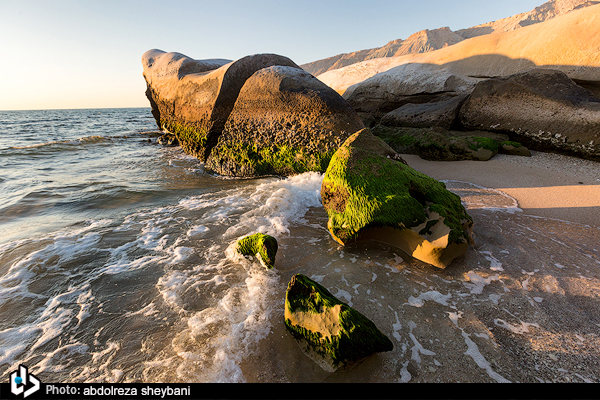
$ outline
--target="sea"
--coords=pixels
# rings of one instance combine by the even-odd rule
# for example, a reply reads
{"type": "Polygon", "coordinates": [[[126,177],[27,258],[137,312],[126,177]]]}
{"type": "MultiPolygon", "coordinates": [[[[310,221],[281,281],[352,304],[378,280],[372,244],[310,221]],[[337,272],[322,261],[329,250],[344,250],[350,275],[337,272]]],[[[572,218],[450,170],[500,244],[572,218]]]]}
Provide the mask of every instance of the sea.
{"type": "Polygon", "coordinates": [[[160,134],[149,108],[112,109],[0,111],[0,380],[4,381],[21,363],[45,382],[599,382],[600,324],[600,231],[596,228],[571,222],[525,215],[513,198],[499,191],[460,181],[445,181],[449,189],[460,195],[475,221],[476,245],[444,271],[420,264],[398,250],[381,243],[365,242],[342,247],[330,237],[319,194],[323,174],[312,172],[285,178],[272,176],[250,179],[222,177],[205,170],[203,164],[178,148],[156,144],[160,134]],[[292,275],[302,273],[327,287],[331,293],[372,320],[394,343],[394,351],[377,354],[331,373],[306,356],[283,324],[285,290],[292,275]],[[256,258],[240,256],[234,249],[237,239],[259,231],[277,237],[279,248],[274,270],[267,270],[256,258]]]}

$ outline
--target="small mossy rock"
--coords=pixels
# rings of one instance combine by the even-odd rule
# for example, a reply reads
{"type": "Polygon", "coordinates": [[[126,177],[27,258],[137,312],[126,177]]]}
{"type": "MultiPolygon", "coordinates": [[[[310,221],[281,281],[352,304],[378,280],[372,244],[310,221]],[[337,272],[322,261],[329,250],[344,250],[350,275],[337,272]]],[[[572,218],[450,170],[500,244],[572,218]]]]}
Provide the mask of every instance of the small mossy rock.
{"type": "Polygon", "coordinates": [[[255,256],[258,254],[263,264],[269,269],[273,268],[278,247],[277,240],[272,236],[260,233],[257,233],[252,235],[244,237],[237,242],[237,249],[242,255],[249,256],[255,256]]]}
{"type": "Polygon", "coordinates": [[[366,129],[352,135],[335,153],[325,174],[321,189],[322,203],[329,216],[328,228],[333,238],[343,245],[359,239],[371,239],[385,242],[400,249],[415,258],[439,268],[446,268],[453,259],[465,253],[469,244],[473,242],[471,235],[472,220],[461,203],[460,197],[446,189],[445,184],[417,171],[397,160],[399,156],[386,144],[366,129]]]}
{"type": "Polygon", "coordinates": [[[326,370],[333,371],[340,367],[359,360],[375,353],[393,350],[393,345],[389,338],[380,331],[373,322],[356,310],[334,297],[326,288],[303,275],[299,274],[293,276],[287,287],[285,306],[285,326],[299,343],[304,352],[326,370]]]}

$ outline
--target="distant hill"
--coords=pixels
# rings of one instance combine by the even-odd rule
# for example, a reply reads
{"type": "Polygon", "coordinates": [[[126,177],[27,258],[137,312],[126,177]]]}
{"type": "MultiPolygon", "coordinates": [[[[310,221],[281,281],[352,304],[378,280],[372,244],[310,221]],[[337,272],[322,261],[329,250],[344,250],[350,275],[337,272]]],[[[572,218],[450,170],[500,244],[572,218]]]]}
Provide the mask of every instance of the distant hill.
{"type": "Polygon", "coordinates": [[[600,0],[550,0],[531,11],[454,32],[447,27],[431,30],[426,29],[415,33],[405,40],[399,39],[391,41],[382,47],[341,54],[324,59],[301,65],[304,70],[316,76],[326,72],[364,61],[378,58],[393,57],[430,52],[456,44],[466,39],[498,32],[507,32],[551,19],[557,16],[566,14],[572,11],[600,3],[600,0]]]}
{"type": "Polygon", "coordinates": [[[372,85],[381,89],[389,83],[402,82],[410,78],[415,65],[435,67],[453,75],[481,79],[512,74],[536,67],[556,69],[564,72],[579,84],[595,92],[600,90],[600,54],[598,47],[600,40],[600,3],[561,15],[543,22],[508,31],[501,31],[464,40],[452,46],[430,52],[393,57],[378,58],[357,63],[319,75],[318,79],[346,97],[350,95],[355,85],[372,85]]]}

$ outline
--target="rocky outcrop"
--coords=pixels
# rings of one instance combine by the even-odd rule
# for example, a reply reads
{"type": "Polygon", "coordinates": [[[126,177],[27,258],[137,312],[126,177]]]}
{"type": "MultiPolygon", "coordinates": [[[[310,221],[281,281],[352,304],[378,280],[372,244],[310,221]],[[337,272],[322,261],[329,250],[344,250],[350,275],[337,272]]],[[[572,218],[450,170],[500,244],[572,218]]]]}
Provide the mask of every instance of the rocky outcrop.
{"type": "Polygon", "coordinates": [[[464,95],[471,92],[479,80],[475,78],[457,75],[440,66],[431,64],[403,64],[376,75],[348,88],[345,92],[344,96],[368,126],[372,126],[388,113],[392,113],[388,118],[388,123],[393,123],[394,117],[393,111],[397,110],[396,114],[403,114],[401,107],[411,104],[411,111],[419,107],[424,107],[431,111],[437,110],[439,116],[444,113],[449,114],[445,118],[451,125],[453,121],[455,110],[464,99],[464,95]],[[439,101],[450,101],[446,104],[439,101]]]}
{"type": "Polygon", "coordinates": [[[349,105],[336,93],[300,68],[288,58],[273,54],[261,54],[245,57],[233,62],[225,60],[193,60],[179,53],[168,53],[158,50],[149,50],[142,58],[147,86],[146,94],[152,107],[152,112],[160,128],[175,134],[183,149],[206,163],[206,167],[224,175],[247,176],[266,174],[286,175],[310,170],[323,171],[336,147],[352,133],[362,128],[362,123],[349,105]]]}
{"type": "Polygon", "coordinates": [[[384,242],[399,248],[414,258],[439,268],[446,268],[453,259],[465,253],[472,239],[471,234],[472,220],[461,203],[460,197],[448,191],[442,183],[410,168],[394,150],[368,130],[368,128],[351,135],[334,155],[324,177],[321,189],[322,203],[329,217],[328,229],[334,239],[344,245],[353,241],[363,239],[372,239],[384,242]]]}
{"type": "Polygon", "coordinates": [[[487,161],[498,153],[525,156],[531,156],[529,150],[518,142],[510,141],[507,135],[483,131],[468,132],[450,131],[439,127],[429,128],[390,127],[379,124],[372,129],[372,133],[386,142],[392,149],[401,154],[417,154],[423,159],[435,161],[459,161],[464,160],[487,161]]]}
{"type": "Polygon", "coordinates": [[[237,251],[241,254],[245,256],[257,257],[264,266],[269,269],[273,268],[278,247],[277,240],[272,236],[260,233],[255,233],[257,234],[249,235],[237,241],[237,251]]]}
{"type": "Polygon", "coordinates": [[[270,174],[287,175],[309,171],[317,171],[324,172],[332,155],[349,135],[363,128],[363,124],[355,112],[342,97],[311,75],[298,68],[283,66],[272,66],[258,71],[246,81],[217,143],[212,149],[205,166],[221,175],[250,176],[270,174]]]}
{"type": "Polygon", "coordinates": [[[446,129],[450,129],[455,123],[458,117],[458,113],[460,108],[468,96],[465,94],[462,95],[442,97],[430,102],[421,104],[409,103],[383,116],[380,123],[385,126],[399,127],[403,126],[420,128],[439,127],[446,129]]]}
{"type": "Polygon", "coordinates": [[[600,100],[589,91],[577,85],[564,72],[544,69],[534,69],[505,77],[490,79],[478,84],[473,92],[460,110],[459,117],[462,125],[469,129],[481,129],[502,132],[511,132],[513,136],[531,148],[572,154],[587,158],[600,159],[600,100]]]}
{"type": "Polygon", "coordinates": [[[332,372],[339,368],[360,360],[375,353],[393,350],[393,343],[369,319],[351,307],[337,299],[323,286],[301,274],[293,275],[288,285],[285,302],[285,324],[287,329],[299,343],[303,351],[324,369],[332,372]]]}

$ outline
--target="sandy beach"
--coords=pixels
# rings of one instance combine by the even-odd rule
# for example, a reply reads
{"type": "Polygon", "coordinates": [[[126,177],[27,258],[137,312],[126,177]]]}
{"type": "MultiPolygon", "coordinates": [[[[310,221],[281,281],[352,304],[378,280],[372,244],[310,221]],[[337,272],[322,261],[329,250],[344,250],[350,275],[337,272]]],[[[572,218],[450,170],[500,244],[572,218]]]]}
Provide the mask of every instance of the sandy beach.
{"type": "Polygon", "coordinates": [[[403,155],[404,159],[415,169],[439,180],[454,180],[470,182],[485,187],[500,190],[517,200],[519,208],[526,214],[580,223],[600,228],[600,163],[568,156],[532,151],[532,157],[521,157],[498,154],[487,162],[472,161],[442,162],[427,161],[416,155],[403,155]]]}

